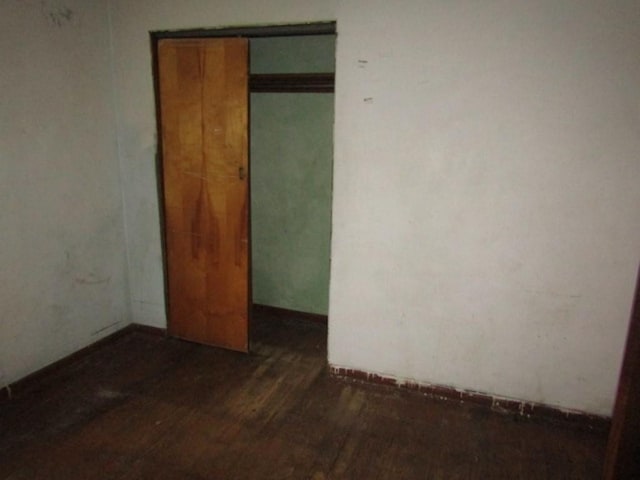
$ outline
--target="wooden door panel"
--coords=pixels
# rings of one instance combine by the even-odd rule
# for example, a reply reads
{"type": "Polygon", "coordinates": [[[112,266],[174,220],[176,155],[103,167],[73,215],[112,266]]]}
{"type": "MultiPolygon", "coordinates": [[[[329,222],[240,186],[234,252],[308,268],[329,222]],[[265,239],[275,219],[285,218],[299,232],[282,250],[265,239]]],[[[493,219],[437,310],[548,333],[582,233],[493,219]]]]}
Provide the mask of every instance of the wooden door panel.
{"type": "Polygon", "coordinates": [[[640,267],[637,276],[635,293],[622,367],[620,374],[616,399],[605,460],[604,479],[609,480],[631,480],[640,478],[640,267]]]}
{"type": "Polygon", "coordinates": [[[169,318],[169,334],[185,339],[242,351],[248,351],[249,261],[248,224],[248,46],[247,39],[165,39],[158,42],[158,60],[163,169],[164,204],[169,318]]]}

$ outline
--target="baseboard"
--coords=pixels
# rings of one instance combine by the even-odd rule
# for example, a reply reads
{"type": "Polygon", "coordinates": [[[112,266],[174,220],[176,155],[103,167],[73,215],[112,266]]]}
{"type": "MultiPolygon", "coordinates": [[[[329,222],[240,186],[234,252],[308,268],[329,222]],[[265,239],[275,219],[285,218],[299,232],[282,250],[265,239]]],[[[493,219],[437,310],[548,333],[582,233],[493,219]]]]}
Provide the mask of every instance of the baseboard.
{"type": "Polygon", "coordinates": [[[129,325],[130,330],[142,333],[158,336],[163,336],[163,337],[167,336],[167,329],[165,328],[151,326],[139,324],[133,324],[129,325]]]}
{"type": "Polygon", "coordinates": [[[258,312],[281,318],[293,319],[292,318],[305,320],[320,324],[327,325],[328,320],[328,316],[326,315],[304,312],[266,305],[260,304],[253,304],[253,311],[258,312]]]}
{"type": "Polygon", "coordinates": [[[46,377],[54,373],[105,346],[113,342],[124,335],[134,332],[141,332],[146,334],[164,336],[166,335],[166,329],[138,324],[129,324],[123,328],[106,336],[101,339],[46,366],[6,386],[0,384],[0,402],[9,400],[15,396],[19,396],[46,377]]]}
{"type": "Polygon", "coordinates": [[[611,423],[611,418],[574,410],[569,410],[544,404],[521,401],[493,396],[485,393],[457,389],[448,386],[399,381],[395,378],[382,376],[378,374],[352,369],[330,366],[330,371],[332,375],[370,383],[389,386],[406,390],[416,391],[433,398],[451,401],[466,402],[485,407],[493,411],[520,416],[528,418],[559,422],[573,425],[599,432],[605,432],[609,430],[611,423]]]}

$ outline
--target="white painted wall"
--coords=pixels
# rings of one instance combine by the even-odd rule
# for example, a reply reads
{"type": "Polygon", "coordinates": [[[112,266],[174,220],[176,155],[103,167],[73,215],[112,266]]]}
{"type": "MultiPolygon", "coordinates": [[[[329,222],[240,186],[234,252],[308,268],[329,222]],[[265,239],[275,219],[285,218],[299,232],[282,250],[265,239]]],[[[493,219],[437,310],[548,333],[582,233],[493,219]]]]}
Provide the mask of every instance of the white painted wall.
{"type": "Polygon", "coordinates": [[[109,57],[109,35],[106,3],[78,0],[5,0],[0,3],[0,47],[2,62],[0,81],[0,353],[0,383],[10,383],[123,327],[129,322],[122,214],[109,57]]]}
{"type": "Polygon", "coordinates": [[[160,326],[165,324],[154,154],[156,147],[149,30],[328,20],[338,20],[337,73],[329,363],[426,383],[436,383],[601,414],[611,413],[640,248],[640,88],[640,7],[637,1],[563,0],[407,1],[359,0],[320,2],[309,0],[211,1],[111,0],[119,133],[129,245],[133,321],[160,326]]]}
{"type": "Polygon", "coordinates": [[[603,414],[611,412],[640,250],[640,6],[637,1],[417,1],[398,3],[343,1],[338,20],[338,41],[333,255],[330,313],[330,363],[396,377],[459,387],[603,414]]]}

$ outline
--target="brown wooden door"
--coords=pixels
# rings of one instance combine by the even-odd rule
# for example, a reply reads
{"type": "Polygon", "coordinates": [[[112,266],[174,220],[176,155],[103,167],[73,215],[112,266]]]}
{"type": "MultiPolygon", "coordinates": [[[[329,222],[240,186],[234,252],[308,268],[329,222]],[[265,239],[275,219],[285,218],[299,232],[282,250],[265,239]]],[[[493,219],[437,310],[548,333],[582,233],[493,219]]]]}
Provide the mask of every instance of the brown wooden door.
{"type": "Polygon", "coordinates": [[[634,300],[623,362],[619,380],[617,395],[605,461],[604,480],[625,480],[640,479],[640,270],[639,268],[634,300]]]}
{"type": "Polygon", "coordinates": [[[168,330],[170,335],[201,343],[248,352],[249,268],[248,209],[248,40],[239,38],[219,39],[161,39],[158,44],[158,73],[161,128],[163,197],[168,298],[168,330]]]}

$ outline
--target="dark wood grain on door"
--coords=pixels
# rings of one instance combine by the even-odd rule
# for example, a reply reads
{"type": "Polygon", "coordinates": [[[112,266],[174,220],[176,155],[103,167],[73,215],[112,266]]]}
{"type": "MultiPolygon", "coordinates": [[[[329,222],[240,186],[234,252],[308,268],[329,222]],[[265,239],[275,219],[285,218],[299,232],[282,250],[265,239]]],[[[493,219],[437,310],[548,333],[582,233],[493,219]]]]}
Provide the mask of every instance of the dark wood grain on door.
{"type": "Polygon", "coordinates": [[[161,124],[163,200],[165,223],[165,247],[168,296],[168,334],[189,340],[241,351],[248,351],[249,259],[248,224],[248,40],[240,38],[209,39],[163,39],[158,42],[158,76],[161,124]]]}

